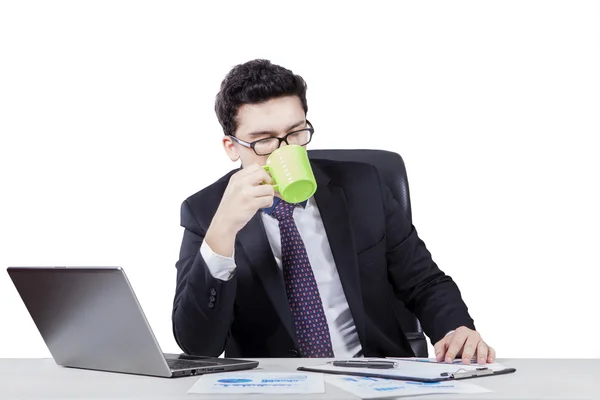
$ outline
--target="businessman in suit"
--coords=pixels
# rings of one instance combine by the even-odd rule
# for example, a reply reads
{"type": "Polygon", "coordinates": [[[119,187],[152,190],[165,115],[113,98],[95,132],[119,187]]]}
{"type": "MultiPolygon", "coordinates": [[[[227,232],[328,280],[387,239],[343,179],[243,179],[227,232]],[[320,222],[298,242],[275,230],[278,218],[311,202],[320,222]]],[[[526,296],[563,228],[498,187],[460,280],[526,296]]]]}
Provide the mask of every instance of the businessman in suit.
{"type": "Polygon", "coordinates": [[[486,344],[476,330],[456,284],[438,268],[412,224],[406,220],[375,167],[363,163],[311,161],[318,188],[315,195],[302,204],[289,204],[279,198],[269,174],[262,168],[269,154],[287,144],[307,145],[316,131],[307,119],[306,84],[301,77],[266,60],[254,60],[233,68],[223,81],[216,99],[215,111],[225,134],[222,141],[227,156],[233,161],[241,161],[241,166],[184,201],[181,207],[181,224],[184,230],[177,270],[177,281],[172,318],[175,339],[185,353],[217,357],[225,350],[226,357],[410,357],[414,354],[395,314],[388,294],[391,290],[418,317],[434,346],[437,360],[450,362],[459,356],[463,362],[493,362],[495,351],[486,344]]]}

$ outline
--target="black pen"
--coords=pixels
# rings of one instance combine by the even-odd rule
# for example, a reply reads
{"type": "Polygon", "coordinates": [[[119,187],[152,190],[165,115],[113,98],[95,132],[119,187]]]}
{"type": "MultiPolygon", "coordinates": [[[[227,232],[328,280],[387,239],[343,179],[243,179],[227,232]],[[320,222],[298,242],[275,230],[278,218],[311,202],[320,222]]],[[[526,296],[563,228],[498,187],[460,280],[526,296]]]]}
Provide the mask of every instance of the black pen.
{"type": "Polygon", "coordinates": [[[396,367],[397,363],[392,361],[376,360],[346,360],[344,361],[334,361],[330,362],[333,366],[340,367],[350,367],[365,368],[384,369],[388,369],[396,367]]]}

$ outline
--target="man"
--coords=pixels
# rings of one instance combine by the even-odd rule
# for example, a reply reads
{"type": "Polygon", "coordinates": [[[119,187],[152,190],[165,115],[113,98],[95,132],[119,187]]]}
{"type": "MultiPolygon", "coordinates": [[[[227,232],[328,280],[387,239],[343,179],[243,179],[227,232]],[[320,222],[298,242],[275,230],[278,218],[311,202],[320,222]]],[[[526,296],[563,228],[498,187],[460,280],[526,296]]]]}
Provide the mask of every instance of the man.
{"type": "Polygon", "coordinates": [[[184,201],[181,208],[181,225],[185,228],[177,269],[177,283],[173,314],[174,335],[180,347],[188,354],[219,356],[224,349],[227,357],[352,357],[415,356],[395,316],[388,294],[390,290],[416,314],[434,344],[437,360],[450,362],[459,355],[466,364],[474,358],[481,363],[494,361],[496,352],[481,339],[454,282],[439,269],[413,227],[405,218],[374,167],[363,163],[312,161],[318,188],[314,196],[301,205],[286,204],[274,191],[272,179],[262,167],[271,153],[281,146],[291,144],[308,145],[315,130],[307,119],[306,84],[301,77],[266,60],[255,60],[233,68],[222,82],[215,109],[225,134],[222,142],[227,156],[234,162],[240,160],[242,168],[233,170],[213,184],[184,201]]]}

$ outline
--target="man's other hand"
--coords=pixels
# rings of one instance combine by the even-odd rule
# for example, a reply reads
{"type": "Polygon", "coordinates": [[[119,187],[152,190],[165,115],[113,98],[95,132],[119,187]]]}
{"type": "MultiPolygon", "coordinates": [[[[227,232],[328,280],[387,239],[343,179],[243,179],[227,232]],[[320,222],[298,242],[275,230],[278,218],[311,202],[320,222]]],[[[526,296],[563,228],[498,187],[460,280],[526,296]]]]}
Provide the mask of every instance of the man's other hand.
{"type": "Polygon", "coordinates": [[[486,344],[482,339],[479,333],[464,326],[462,326],[446,336],[435,344],[434,348],[437,361],[451,363],[460,355],[463,364],[470,364],[472,360],[480,364],[493,363],[496,357],[496,353],[494,349],[486,344]]]}

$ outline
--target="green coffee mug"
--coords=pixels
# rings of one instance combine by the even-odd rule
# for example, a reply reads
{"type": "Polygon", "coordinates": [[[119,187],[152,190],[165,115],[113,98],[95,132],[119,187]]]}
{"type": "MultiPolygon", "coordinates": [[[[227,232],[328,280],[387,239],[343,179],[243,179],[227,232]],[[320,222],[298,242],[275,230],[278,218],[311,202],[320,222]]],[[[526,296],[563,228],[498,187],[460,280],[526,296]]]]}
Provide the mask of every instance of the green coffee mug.
{"type": "Polygon", "coordinates": [[[270,174],[275,183],[274,187],[280,194],[283,200],[289,203],[300,203],[308,199],[316,192],[317,186],[315,178],[308,158],[308,154],[305,147],[297,145],[288,145],[279,148],[269,156],[264,167],[266,171],[270,174]]]}

